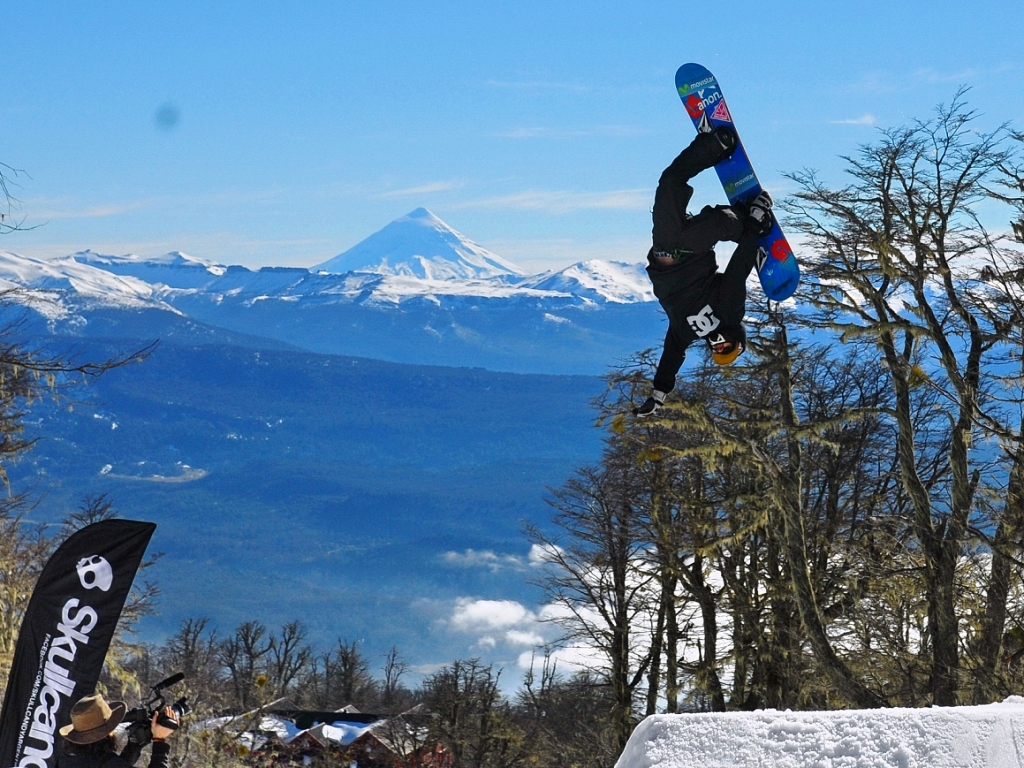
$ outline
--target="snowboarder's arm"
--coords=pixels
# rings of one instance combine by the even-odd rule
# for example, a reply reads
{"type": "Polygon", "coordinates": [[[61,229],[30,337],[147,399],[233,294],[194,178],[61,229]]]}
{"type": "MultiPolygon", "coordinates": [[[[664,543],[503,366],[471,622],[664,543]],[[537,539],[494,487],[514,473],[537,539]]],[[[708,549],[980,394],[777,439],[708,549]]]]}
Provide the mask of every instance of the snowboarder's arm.
{"type": "Polygon", "coordinates": [[[746,292],[746,281],[755,264],[758,246],[758,233],[754,230],[745,226],[743,233],[722,277],[719,295],[719,303],[724,315],[731,319],[737,315],[735,322],[741,321],[745,310],[746,292]]]}
{"type": "Polygon", "coordinates": [[[663,351],[657,368],[653,383],[654,389],[667,394],[674,389],[676,375],[681,367],[685,357],[685,349],[678,341],[670,325],[666,334],[663,351]]]}

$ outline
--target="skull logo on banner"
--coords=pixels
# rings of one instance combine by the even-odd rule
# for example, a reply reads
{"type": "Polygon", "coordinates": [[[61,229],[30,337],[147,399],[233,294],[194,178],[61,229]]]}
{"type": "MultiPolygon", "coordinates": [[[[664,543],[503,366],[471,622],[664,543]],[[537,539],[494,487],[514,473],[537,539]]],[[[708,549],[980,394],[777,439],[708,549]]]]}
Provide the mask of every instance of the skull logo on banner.
{"type": "Polygon", "coordinates": [[[82,586],[87,589],[99,588],[103,592],[108,591],[112,584],[113,574],[110,564],[101,556],[96,555],[80,559],[76,566],[77,572],[82,586]]]}

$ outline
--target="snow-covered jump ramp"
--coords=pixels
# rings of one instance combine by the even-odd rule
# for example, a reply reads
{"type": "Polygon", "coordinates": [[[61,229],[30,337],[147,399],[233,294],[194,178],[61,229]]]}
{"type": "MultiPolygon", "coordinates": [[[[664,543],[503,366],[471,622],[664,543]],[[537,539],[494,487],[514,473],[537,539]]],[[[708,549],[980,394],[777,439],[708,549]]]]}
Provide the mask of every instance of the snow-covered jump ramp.
{"type": "Polygon", "coordinates": [[[1024,768],[1024,697],[1014,696],[1001,703],[970,707],[802,712],[764,710],[746,713],[714,713],[650,716],[636,728],[615,768],[1024,768]]]}

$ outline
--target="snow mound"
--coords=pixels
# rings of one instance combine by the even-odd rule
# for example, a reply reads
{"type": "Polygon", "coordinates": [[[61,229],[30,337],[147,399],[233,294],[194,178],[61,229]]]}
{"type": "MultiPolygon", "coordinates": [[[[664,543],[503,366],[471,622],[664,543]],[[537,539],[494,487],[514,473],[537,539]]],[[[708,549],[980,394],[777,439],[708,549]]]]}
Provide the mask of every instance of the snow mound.
{"type": "Polygon", "coordinates": [[[1014,696],[1001,703],[981,706],[919,709],[857,710],[822,712],[760,711],[745,713],[711,713],[649,716],[636,728],[615,768],[810,768],[1024,768],[1024,697],[1014,696]]]}
{"type": "Polygon", "coordinates": [[[310,270],[341,274],[357,271],[439,280],[454,279],[471,279],[522,276],[522,270],[466,238],[425,208],[418,208],[405,216],[394,221],[350,249],[327,261],[315,266],[310,270]]]}

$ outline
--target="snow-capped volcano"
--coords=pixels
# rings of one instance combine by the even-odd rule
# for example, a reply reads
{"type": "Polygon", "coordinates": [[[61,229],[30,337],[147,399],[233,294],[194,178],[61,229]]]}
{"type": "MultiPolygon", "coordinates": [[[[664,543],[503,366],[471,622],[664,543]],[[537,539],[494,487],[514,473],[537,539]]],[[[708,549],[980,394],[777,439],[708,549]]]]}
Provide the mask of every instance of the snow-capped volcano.
{"type": "Polygon", "coordinates": [[[311,271],[343,274],[355,271],[407,276],[432,280],[473,279],[521,276],[525,274],[521,269],[468,239],[426,209],[421,207],[394,221],[350,249],[327,261],[312,267],[311,271]]]}

